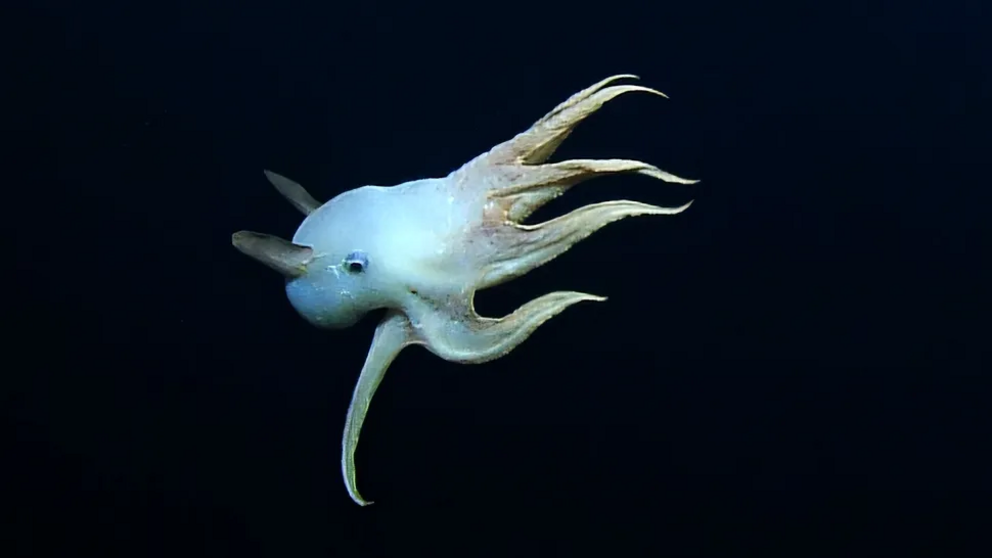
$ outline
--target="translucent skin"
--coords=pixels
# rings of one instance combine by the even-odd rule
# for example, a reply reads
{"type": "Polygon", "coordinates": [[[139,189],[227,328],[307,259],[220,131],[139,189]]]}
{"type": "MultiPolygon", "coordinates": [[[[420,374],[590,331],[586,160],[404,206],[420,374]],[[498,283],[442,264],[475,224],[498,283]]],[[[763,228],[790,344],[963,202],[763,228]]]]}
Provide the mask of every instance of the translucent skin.
{"type": "Polygon", "coordinates": [[[650,88],[633,85],[609,85],[613,80],[637,77],[622,74],[600,82],[572,96],[524,132],[484,153],[443,178],[417,180],[390,187],[367,186],[344,192],[321,206],[300,185],[273,173],[266,173],[277,189],[307,216],[291,241],[244,231],[235,234],[234,246],[287,276],[286,291],[291,304],[307,321],[321,328],[349,327],[370,310],[387,308],[386,316],[378,326],[349,407],[342,444],[342,471],[350,497],[361,505],[370,504],[358,492],[353,456],[369,403],[393,358],[407,345],[421,345],[446,360],[477,364],[497,358],[514,349],[544,322],[576,302],[606,300],[596,295],[564,291],[541,296],[501,319],[480,317],[473,309],[474,292],[518,277],[558,256],[603,226],[628,216],[677,214],[691,204],[670,208],[623,200],[592,204],[542,224],[521,224],[532,212],[576,184],[600,175],[627,172],[683,184],[695,183],[636,160],[575,160],[544,164],[577,124],[614,97],[633,90],[664,95],[650,88]]]}

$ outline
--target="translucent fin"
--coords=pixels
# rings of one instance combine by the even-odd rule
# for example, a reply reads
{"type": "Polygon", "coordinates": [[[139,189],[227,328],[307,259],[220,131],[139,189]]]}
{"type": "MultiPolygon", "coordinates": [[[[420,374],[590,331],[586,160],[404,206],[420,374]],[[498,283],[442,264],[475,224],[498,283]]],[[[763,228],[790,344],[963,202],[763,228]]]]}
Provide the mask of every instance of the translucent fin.
{"type": "Polygon", "coordinates": [[[301,277],[306,271],[306,266],[312,258],[312,248],[297,245],[278,237],[249,231],[240,231],[232,235],[232,243],[235,248],[245,254],[290,278],[301,277]]]}
{"type": "Polygon", "coordinates": [[[299,184],[285,177],[265,169],[264,174],[273,186],[296,208],[307,215],[308,215],[323,205],[314,198],[299,184]]]}

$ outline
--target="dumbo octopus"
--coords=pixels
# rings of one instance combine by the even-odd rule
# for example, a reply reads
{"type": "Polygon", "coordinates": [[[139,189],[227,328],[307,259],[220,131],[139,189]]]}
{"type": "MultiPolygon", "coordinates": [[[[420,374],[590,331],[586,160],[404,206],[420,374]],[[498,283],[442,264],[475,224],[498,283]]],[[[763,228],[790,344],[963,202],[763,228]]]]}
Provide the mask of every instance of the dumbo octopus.
{"type": "Polygon", "coordinates": [[[274,236],[247,231],[236,232],[231,239],[236,249],[285,275],[288,301],[303,318],[321,329],[350,327],[369,311],[385,308],[353,393],[344,428],[341,467],[347,492],[358,505],[369,505],[357,489],[354,455],[371,399],[390,364],[405,346],[420,345],[443,359],[461,363],[483,363],[506,355],[531,335],[542,323],[579,301],[605,301],[604,297],[578,292],[552,292],[529,302],[499,320],[478,315],[474,308],[474,293],[523,275],[558,256],[605,225],[629,216],[678,214],[692,202],[671,209],[623,199],[591,204],[541,224],[523,224],[529,215],[576,184],[598,176],[619,173],[636,173],[674,183],[691,184],[698,181],[681,178],[644,162],[624,159],[579,159],[545,163],[578,124],[618,95],[637,91],[666,96],[653,89],[637,85],[610,85],[621,78],[638,79],[633,74],[611,76],[573,95],[526,130],[443,177],[415,180],[390,187],[364,186],[344,192],[322,205],[297,183],[269,171],[264,172],[275,188],[306,216],[290,242],[274,236]]]}

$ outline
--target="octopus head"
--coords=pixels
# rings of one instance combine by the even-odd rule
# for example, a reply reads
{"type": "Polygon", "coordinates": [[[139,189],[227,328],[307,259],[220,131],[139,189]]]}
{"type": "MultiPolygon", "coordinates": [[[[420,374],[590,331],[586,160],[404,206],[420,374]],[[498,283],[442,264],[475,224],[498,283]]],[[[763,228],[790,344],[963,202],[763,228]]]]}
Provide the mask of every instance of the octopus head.
{"type": "Polygon", "coordinates": [[[392,280],[382,258],[377,258],[375,240],[353,226],[363,208],[374,207],[378,188],[366,187],[347,192],[320,206],[296,184],[283,177],[267,171],[267,177],[307,216],[291,242],[275,236],[248,231],[233,234],[232,243],[240,251],[282,274],[286,280],[286,292],[291,305],[308,322],[318,327],[332,329],[346,328],[354,324],[370,311],[391,306],[397,292],[402,292],[402,287],[392,280]]]}

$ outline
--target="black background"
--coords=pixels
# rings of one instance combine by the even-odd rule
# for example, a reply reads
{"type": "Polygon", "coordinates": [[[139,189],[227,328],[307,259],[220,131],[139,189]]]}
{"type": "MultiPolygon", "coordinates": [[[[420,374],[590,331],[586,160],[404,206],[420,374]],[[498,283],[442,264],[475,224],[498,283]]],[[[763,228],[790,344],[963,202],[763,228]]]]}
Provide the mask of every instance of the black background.
{"type": "Polygon", "coordinates": [[[10,444],[5,453],[4,525],[12,556],[631,556],[963,556],[987,556],[991,484],[987,285],[989,182],[985,163],[990,78],[984,2],[775,2],[289,3],[185,2],[26,4],[5,20],[8,158],[3,213],[15,266],[9,270],[4,401],[10,444]],[[631,219],[610,226],[525,278],[479,294],[479,312],[496,317],[552,289],[608,295],[608,303],[578,305],[552,320],[507,357],[478,367],[447,363],[419,348],[403,351],[374,400],[358,450],[359,486],[375,505],[358,508],[345,493],[337,462],[344,414],[378,315],[337,333],[313,330],[288,306],[279,276],[233,250],[229,234],[245,228],[290,237],[302,217],[271,188],[260,171],[266,167],[299,181],[322,201],[360,184],[391,184],[445,173],[525,128],[569,95],[609,75],[630,72],[671,96],[624,95],[581,125],[554,157],[634,157],[702,182],[689,188],[629,176],[585,183],[534,216],[540,220],[598,200],[625,198],[665,205],[696,201],[680,216],[631,219]]]}

